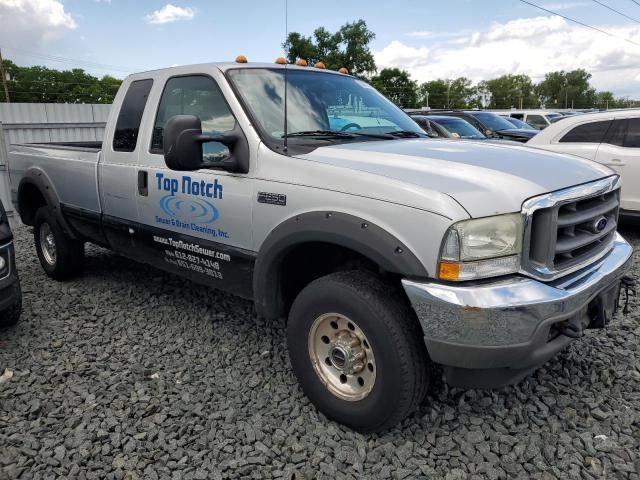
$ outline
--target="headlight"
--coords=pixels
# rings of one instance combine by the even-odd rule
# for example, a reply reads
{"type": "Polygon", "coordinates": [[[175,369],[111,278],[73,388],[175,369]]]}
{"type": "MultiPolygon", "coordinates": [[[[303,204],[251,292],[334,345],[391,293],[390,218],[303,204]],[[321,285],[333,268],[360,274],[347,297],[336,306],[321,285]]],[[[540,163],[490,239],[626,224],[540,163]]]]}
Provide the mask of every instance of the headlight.
{"type": "Polygon", "coordinates": [[[439,265],[439,276],[440,280],[455,281],[468,280],[502,275],[518,271],[520,267],[520,255],[522,247],[522,233],[523,229],[522,216],[518,213],[462,221],[450,227],[447,233],[442,246],[439,265]]]}

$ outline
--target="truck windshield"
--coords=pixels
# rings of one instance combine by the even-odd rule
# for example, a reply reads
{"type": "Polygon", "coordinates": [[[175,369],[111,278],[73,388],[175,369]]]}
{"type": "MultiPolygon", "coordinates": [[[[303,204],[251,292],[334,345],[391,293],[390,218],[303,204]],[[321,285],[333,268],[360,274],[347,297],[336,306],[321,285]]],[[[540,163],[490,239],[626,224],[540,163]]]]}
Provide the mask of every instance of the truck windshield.
{"type": "MultiPolygon", "coordinates": [[[[309,137],[320,138],[324,141],[340,142],[370,139],[390,139],[402,137],[425,137],[423,130],[401,110],[366,83],[350,76],[294,69],[288,69],[287,74],[287,133],[290,141],[308,141],[309,137]]],[[[228,77],[251,114],[266,141],[281,143],[284,138],[284,69],[253,68],[229,69],[228,77]]]]}

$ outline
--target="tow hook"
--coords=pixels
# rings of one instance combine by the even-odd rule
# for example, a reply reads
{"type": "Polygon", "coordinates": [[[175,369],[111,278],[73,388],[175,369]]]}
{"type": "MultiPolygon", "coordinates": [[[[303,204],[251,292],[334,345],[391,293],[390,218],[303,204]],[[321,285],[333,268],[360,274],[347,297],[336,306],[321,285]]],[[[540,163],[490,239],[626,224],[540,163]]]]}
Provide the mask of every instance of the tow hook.
{"type": "Polygon", "coordinates": [[[581,324],[567,323],[566,325],[562,325],[559,329],[560,334],[567,336],[574,339],[577,339],[583,336],[584,332],[583,333],[583,328],[581,324]]]}
{"type": "MultiPolygon", "coordinates": [[[[637,294],[635,286],[636,288],[637,281],[629,275],[626,275],[622,277],[620,285],[620,297],[625,297],[624,298],[624,305],[622,311],[622,313],[626,315],[629,311],[629,299],[631,295],[635,296],[637,294]]],[[[620,305],[620,298],[618,300],[618,305],[620,305]]]]}

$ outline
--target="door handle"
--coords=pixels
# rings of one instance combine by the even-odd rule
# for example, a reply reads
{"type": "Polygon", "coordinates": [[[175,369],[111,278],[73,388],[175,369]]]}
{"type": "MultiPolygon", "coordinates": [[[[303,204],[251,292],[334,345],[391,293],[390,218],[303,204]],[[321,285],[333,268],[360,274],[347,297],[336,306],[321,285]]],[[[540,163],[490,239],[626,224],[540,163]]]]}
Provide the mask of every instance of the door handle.
{"type": "Polygon", "coordinates": [[[148,196],[148,173],[147,171],[139,170],[138,173],[138,192],[140,196],[148,196]]]}

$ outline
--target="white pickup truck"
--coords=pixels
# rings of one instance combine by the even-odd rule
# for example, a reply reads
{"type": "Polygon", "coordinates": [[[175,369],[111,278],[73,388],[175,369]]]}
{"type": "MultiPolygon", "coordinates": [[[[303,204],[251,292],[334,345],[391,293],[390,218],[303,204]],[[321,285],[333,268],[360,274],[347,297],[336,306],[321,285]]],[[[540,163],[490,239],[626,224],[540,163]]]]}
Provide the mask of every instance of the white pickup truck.
{"type": "Polygon", "coordinates": [[[326,415],[361,431],[380,431],[400,421],[423,401],[433,362],[443,365],[448,383],[486,388],[516,382],[561,351],[586,328],[605,326],[616,308],[621,281],[629,266],[632,248],[616,231],[619,203],[619,178],[611,169],[585,160],[514,146],[429,139],[414,121],[364,82],[349,75],[321,69],[268,64],[222,63],[172,68],[131,75],[123,83],[115,99],[102,144],[33,144],[12,146],[8,157],[13,199],[24,223],[33,226],[37,253],[46,273],[60,281],[81,273],[84,242],[99,244],[127,257],[254,300],[257,314],[268,319],[287,317],[287,342],[292,366],[306,395],[326,415]]]}

